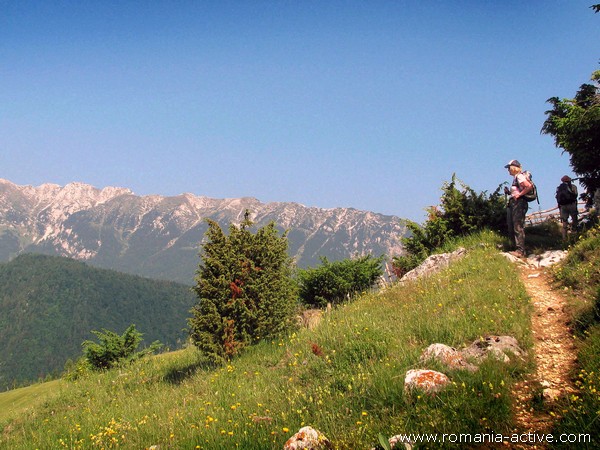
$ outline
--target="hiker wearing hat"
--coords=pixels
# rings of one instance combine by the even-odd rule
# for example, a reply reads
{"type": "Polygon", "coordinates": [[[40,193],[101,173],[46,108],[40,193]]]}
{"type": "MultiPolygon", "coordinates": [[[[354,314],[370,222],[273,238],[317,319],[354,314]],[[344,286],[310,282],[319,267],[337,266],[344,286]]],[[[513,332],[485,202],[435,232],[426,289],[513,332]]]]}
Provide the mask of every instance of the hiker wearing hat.
{"type": "Polygon", "coordinates": [[[555,197],[557,201],[560,213],[560,217],[562,224],[562,234],[563,240],[567,239],[569,224],[569,216],[571,219],[571,229],[573,233],[577,233],[578,219],[577,199],[578,195],[577,187],[572,182],[572,180],[567,174],[561,178],[561,183],[557,188],[555,197]]]}
{"type": "Polygon", "coordinates": [[[511,160],[505,167],[513,177],[513,181],[510,190],[505,186],[505,192],[509,197],[507,208],[507,222],[509,235],[517,250],[510,252],[513,256],[521,258],[525,257],[525,219],[528,208],[528,203],[524,196],[533,189],[533,185],[526,175],[522,173],[522,167],[519,161],[515,160],[511,160]]]}

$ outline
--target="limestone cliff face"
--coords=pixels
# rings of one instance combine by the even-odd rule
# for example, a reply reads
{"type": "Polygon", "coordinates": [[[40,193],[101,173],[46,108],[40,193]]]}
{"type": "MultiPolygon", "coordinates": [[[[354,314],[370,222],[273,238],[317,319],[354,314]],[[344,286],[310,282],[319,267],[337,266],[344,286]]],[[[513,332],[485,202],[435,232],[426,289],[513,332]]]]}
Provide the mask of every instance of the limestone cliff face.
{"type": "Polygon", "coordinates": [[[231,223],[239,223],[247,209],[259,227],[273,220],[281,230],[288,230],[289,251],[300,267],[318,265],[320,256],[325,256],[332,261],[365,254],[393,256],[401,252],[400,238],[407,232],[400,218],[347,208],[324,209],[304,206],[296,203],[262,203],[255,198],[215,199],[187,194],[169,197],[159,196],[137,196],[130,189],[115,187],[96,188],[82,183],[71,183],[64,186],[45,184],[36,187],[19,185],[0,179],[0,261],[7,261],[21,252],[34,252],[65,256],[85,261],[98,266],[146,276],[191,283],[199,261],[198,252],[207,227],[205,219],[209,218],[218,222],[225,228],[231,223]]]}

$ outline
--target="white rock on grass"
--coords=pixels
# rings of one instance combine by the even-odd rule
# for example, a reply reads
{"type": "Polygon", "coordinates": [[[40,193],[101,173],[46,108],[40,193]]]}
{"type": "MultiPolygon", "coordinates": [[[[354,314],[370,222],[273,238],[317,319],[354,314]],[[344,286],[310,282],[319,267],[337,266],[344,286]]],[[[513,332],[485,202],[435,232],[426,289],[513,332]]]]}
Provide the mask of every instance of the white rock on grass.
{"type": "Polygon", "coordinates": [[[330,442],[324,434],[317,430],[309,426],[307,426],[302,428],[285,443],[283,449],[286,450],[325,450],[333,448],[330,442]]]}
{"type": "Polygon", "coordinates": [[[406,392],[411,392],[415,390],[419,390],[428,393],[437,393],[450,383],[450,379],[443,373],[427,369],[412,369],[407,372],[405,378],[404,388],[406,392]]]}
{"type": "Polygon", "coordinates": [[[423,352],[420,359],[421,363],[425,363],[431,360],[435,360],[441,363],[451,369],[462,369],[472,371],[476,371],[477,367],[466,360],[462,353],[454,348],[444,344],[439,343],[435,343],[426,348],[423,352]]]}

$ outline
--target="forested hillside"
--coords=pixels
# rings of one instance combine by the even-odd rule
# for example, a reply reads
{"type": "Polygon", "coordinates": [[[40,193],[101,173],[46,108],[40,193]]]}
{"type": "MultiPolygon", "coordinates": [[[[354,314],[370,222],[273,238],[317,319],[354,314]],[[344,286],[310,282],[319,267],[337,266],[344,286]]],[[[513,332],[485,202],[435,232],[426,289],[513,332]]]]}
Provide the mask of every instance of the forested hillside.
{"type": "Polygon", "coordinates": [[[95,339],[90,330],[106,329],[122,333],[132,322],[144,336],[144,344],[157,340],[172,348],[178,346],[186,337],[186,320],[195,298],[188,286],[170,282],[158,281],[108,270],[93,268],[83,263],[71,259],[44,255],[24,254],[9,263],[0,264],[0,346],[2,353],[0,364],[0,390],[54,373],[61,372],[67,359],[76,359],[81,353],[81,342],[87,339],[95,339]]]}

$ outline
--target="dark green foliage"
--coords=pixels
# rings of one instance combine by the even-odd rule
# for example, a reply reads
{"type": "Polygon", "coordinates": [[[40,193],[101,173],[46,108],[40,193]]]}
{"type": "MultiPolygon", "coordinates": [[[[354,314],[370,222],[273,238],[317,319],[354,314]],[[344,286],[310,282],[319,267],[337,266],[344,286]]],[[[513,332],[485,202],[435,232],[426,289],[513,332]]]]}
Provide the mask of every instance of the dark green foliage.
{"type": "Polygon", "coordinates": [[[478,193],[468,186],[460,181],[453,174],[451,183],[444,183],[442,190],[443,194],[441,201],[441,218],[447,224],[447,228],[453,237],[467,235],[485,228],[495,231],[504,231],[506,226],[506,213],[504,200],[500,185],[493,193],[488,195],[486,191],[478,193]],[[457,185],[461,186],[460,190],[457,185]]]}
{"type": "Polygon", "coordinates": [[[582,291],[589,297],[593,296],[598,286],[600,286],[600,252],[600,226],[597,226],[583,234],[574,247],[570,249],[568,254],[564,261],[558,266],[554,268],[554,273],[557,279],[566,286],[582,291]]]}
{"type": "Polygon", "coordinates": [[[296,304],[296,287],[292,277],[292,261],[287,252],[287,239],[285,233],[280,236],[273,222],[259,229],[253,234],[250,229],[253,224],[247,212],[240,226],[230,225],[227,236],[217,222],[208,219],[207,242],[202,245],[202,261],[197,272],[195,290],[200,301],[192,310],[193,315],[189,320],[191,338],[200,351],[214,362],[222,362],[239,353],[241,349],[264,338],[273,336],[285,331],[292,319],[296,304]]]}
{"type": "Polygon", "coordinates": [[[317,267],[298,271],[298,279],[301,299],[304,304],[316,307],[322,307],[330,303],[338,303],[343,301],[351,295],[371,288],[383,273],[382,267],[383,257],[374,258],[369,255],[354,259],[348,259],[330,263],[326,258],[322,258],[322,264],[317,267]]]}
{"type": "Polygon", "coordinates": [[[131,324],[121,336],[114,332],[104,329],[101,331],[91,331],[99,339],[99,343],[93,341],[87,340],[82,343],[84,350],[84,356],[93,368],[100,370],[110,368],[120,363],[133,361],[151,353],[163,347],[158,341],[153,342],[150,347],[138,352],[137,349],[142,341],[142,334],[136,330],[135,324],[131,324]]]}
{"type": "Polygon", "coordinates": [[[526,238],[525,236],[526,247],[531,248],[533,253],[542,252],[546,250],[553,249],[557,250],[565,248],[565,242],[562,237],[561,230],[561,226],[560,222],[553,220],[548,220],[543,222],[526,226],[525,230],[526,238]]]}
{"type": "Polygon", "coordinates": [[[145,345],[157,339],[174,349],[186,340],[185,325],[189,310],[194,305],[194,294],[188,286],[170,282],[152,280],[108,270],[93,268],[84,263],[65,258],[31,254],[23,254],[9,263],[0,264],[0,348],[4,349],[0,363],[0,390],[43,378],[50,374],[57,376],[62,372],[68,359],[75,359],[81,355],[81,343],[90,336],[90,329],[124,329],[132,322],[145,331],[145,345]]]}
{"type": "Polygon", "coordinates": [[[590,202],[595,189],[600,188],[600,88],[598,84],[600,80],[600,71],[595,71],[591,77],[595,84],[582,84],[573,99],[560,99],[555,96],[546,101],[552,105],[552,109],[546,112],[547,118],[544,123],[541,131],[554,137],[556,147],[561,148],[570,155],[570,163],[575,173],[579,175],[579,182],[586,187],[587,192],[586,197],[590,202]]]}
{"type": "Polygon", "coordinates": [[[500,185],[493,193],[488,195],[486,191],[478,193],[462,182],[453,174],[451,182],[445,182],[442,187],[443,193],[439,207],[432,207],[428,209],[428,218],[423,226],[411,221],[405,222],[411,235],[401,239],[406,253],[398,257],[394,257],[393,264],[397,276],[401,276],[418,265],[438,248],[444,245],[449,239],[468,235],[480,230],[489,229],[500,232],[506,232],[506,216],[505,203],[500,185]]]}

